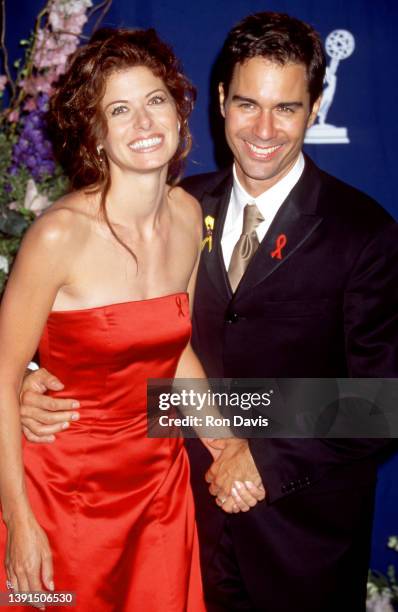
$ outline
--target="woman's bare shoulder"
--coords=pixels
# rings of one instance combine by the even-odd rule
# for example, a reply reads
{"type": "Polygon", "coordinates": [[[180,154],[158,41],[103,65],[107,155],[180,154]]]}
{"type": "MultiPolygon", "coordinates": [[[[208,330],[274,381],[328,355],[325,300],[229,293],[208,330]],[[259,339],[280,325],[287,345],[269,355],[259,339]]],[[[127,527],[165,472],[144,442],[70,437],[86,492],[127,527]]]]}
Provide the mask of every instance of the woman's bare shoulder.
{"type": "Polygon", "coordinates": [[[98,192],[90,192],[82,190],[77,190],[66,194],[55,202],[47,209],[45,214],[48,212],[52,212],[60,210],[65,211],[69,211],[70,215],[75,215],[78,217],[84,217],[88,219],[92,219],[98,209],[98,192]]]}
{"type": "Polygon", "coordinates": [[[84,195],[80,192],[73,192],[62,197],[53,204],[33,223],[26,236],[25,242],[31,246],[34,244],[44,249],[56,247],[57,251],[65,247],[78,247],[82,240],[89,230],[89,222],[86,214],[84,214],[85,207],[84,200],[84,195]]]}

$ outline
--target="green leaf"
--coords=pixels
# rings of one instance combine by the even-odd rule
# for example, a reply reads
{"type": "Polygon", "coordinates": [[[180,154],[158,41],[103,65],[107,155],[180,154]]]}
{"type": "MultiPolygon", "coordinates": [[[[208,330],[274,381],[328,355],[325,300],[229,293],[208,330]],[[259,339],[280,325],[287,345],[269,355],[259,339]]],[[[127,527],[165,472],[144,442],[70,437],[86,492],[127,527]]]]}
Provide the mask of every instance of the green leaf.
{"type": "Polygon", "coordinates": [[[0,270],[0,296],[3,291],[5,286],[5,285],[7,277],[3,270],[0,270]]]}
{"type": "Polygon", "coordinates": [[[9,210],[6,214],[2,213],[0,217],[0,231],[5,234],[10,236],[19,237],[23,235],[23,234],[29,226],[29,224],[22,215],[15,211],[9,210]]]}

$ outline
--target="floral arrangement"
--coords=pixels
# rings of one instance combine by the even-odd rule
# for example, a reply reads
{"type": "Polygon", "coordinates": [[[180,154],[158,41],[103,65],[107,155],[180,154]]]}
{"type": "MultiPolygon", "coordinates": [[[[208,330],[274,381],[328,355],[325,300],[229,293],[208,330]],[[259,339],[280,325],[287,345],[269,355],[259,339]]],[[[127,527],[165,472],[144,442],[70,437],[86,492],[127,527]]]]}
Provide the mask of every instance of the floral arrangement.
{"type": "Polygon", "coordinates": [[[34,30],[29,39],[19,41],[24,50],[24,60],[19,59],[10,67],[7,49],[4,42],[6,25],[5,0],[1,0],[0,60],[0,180],[0,295],[4,287],[10,268],[23,236],[28,227],[39,214],[68,189],[67,181],[61,169],[54,160],[51,144],[46,135],[45,115],[54,83],[65,70],[68,58],[76,49],[82,39],[88,39],[82,32],[87,23],[95,31],[110,7],[112,0],[105,0],[94,5],[91,0],[48,0],[36,18],[34,30]]]}
{"type": "MultiPolygon", "coordinates": [[[[398,585],[394,566],[390,565],[386,576],[378,572],[371,570],[369,573],[367,589],[367,612],[394,612],[398,606],[398,585]]],[[[387,546],[392,549],[398,552],[398,536],[391,536],[388,541],[387,546]]]]}

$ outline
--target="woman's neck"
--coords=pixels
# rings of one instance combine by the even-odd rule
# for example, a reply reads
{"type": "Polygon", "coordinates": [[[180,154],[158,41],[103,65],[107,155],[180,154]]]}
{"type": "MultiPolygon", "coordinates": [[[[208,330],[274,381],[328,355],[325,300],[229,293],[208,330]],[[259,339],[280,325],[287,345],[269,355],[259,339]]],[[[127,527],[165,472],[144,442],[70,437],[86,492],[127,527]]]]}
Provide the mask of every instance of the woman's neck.
{"type": "Polygon", "coordinates": [[[111,185],[106,197],[108,218],[112,223],[136,228],[138,232],[145,232],[153,229],[167,200],[167,188],[166,183],[167,167],[155,172],[135,174],[122,172],[118,169],[111,173],[111,185]]]}

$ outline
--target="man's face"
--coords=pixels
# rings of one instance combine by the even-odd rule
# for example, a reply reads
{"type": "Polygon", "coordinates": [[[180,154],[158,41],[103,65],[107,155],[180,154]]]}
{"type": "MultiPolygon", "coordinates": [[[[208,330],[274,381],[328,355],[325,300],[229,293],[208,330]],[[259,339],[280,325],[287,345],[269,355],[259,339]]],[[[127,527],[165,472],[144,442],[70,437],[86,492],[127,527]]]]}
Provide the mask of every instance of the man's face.
{"type": "Polygon", "coordinates": [[[258,196],[285,176],[294,164],[302,148],[306,129],[315,121],[321,99],[317,100],[311,110],[306,67],[302,64],[287,64],[283,66],[279,64],[260,57],[255,57],[242,64],[236,64],[227,97],[225,97],[222,83],[219,88],[221,111],[225,119],[225,131],[227,141],[234,155],[238,177],[243,187],[254,197],[258,196]]]}

